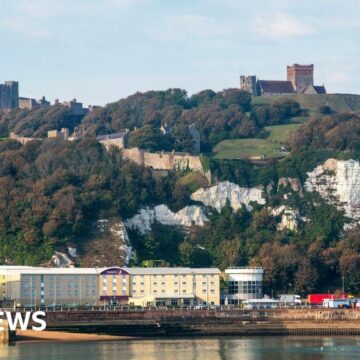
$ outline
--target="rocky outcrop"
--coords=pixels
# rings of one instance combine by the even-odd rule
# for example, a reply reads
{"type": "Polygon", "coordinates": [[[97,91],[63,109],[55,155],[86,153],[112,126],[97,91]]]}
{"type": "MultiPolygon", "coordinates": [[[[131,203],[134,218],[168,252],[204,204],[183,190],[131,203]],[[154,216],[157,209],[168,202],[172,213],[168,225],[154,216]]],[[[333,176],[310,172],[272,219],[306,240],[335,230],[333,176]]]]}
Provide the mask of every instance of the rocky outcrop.
{"type": "Polygon", "coordinates": [[[52,257],[50,261],[42,265],[46,267],[63,268],[70,268],[75,266],[75,262],[74,261],[68,254],[61,252],[56,251],[52,257]]]}
{"type": "Polygon", "coordinates": [[[278,223],[276,227],[278,231],[281,231],[287,229],[294,231],[297,231],[298,225],[298,223],[301,218],[298,209],[295,209],[287,207],[283,205],[282,206],[275,208],[271,210],[271,214],[274,216],[280,216],[281,214],[281,219],[280,223],[278,223]]]}
{"type": "Polygon", "coordinates": [[[118,265],[119,266],[126,266],[135,255],[131,246],[125,225],[120,219],[100,219],[94,223],[91,232],[90,240],[86,243],[86,247],[81,250],[82,255],[79,254],[81,266],[86,267],[90,267],[97,266],[97,267],[118,265]]]}
{"type": "Polygon", "coordinates": [[[188,206],[175,213],[170,210],[166,205],[159,205],[152,208],[145,208],[140,210],[136,215],[125,222],[126,227],[133,229],[138,229],[143,234],[150,232],[152,224],[156,222],[164,225],[179,226],[189,227],[194,226],[203,226],[208,220],[201,206],[188,206]]]}
{"type": "Polygon", "coordinates": [[[296,178],[288,177],[281,177],[278,181],[278,190],[281,186],[285,187],[290,186],[291,189],[295,192],[299,192],[300,196],[303,196],[303,188],[300,179],[296,178]]]}
{"type": "Polygon", "coordinates": [[[225,206],[227,201],[229,201],[230,205],[235,212],[243,205],[245,205],[248,210],[251,210],[250,202],[255,202],[259,204],[265,204],[265,199],[263,196],[263,187],[261,186],[250,188],[244,188],[230,182],[226,181],[205,189],[202,188],[198,190],[191,195],[192,200],[201,202],[205,205],[214,208],[219,212],[225,206]]]}
{"type": "Polygon", "coordinates": [[[319,193],[321,197],[325,199],[327,203],[336,205],[339,210],[343,210],[348,218],[352,219],[352,221],[344,226],[350,228],[360,224],[360,161],[350,160],[345,161],[333,159],[328,159],[324,164],[316,167],[313,171],[308,173],[308,177],[305,184],[305,189],[310,192],[315,191],[319,193]]]}

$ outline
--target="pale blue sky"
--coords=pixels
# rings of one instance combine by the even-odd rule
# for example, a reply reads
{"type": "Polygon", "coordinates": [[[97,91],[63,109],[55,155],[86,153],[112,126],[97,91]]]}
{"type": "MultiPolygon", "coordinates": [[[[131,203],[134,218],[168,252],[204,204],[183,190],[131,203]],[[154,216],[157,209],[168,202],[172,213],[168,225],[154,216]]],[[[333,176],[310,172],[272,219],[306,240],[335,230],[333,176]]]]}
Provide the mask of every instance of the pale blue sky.
{"type": "Polygon", "coordinates": [[[264,79],[286,79],[286,64],[299,63],[315,63],[315,84],[325,84],[329,92],[360,93],[360,0],[141,0],[0,0],[0,81],[13,79],[20,81],[20,92],[22,96],[38,97],[45,95],[52,101],[56,98],[63,100],[75,97],[87,104],[104,104],[139,91],[180,87],[191,93],[208,88],[216,90],[238,86],[240,74],[255,74],[264,79]]]}

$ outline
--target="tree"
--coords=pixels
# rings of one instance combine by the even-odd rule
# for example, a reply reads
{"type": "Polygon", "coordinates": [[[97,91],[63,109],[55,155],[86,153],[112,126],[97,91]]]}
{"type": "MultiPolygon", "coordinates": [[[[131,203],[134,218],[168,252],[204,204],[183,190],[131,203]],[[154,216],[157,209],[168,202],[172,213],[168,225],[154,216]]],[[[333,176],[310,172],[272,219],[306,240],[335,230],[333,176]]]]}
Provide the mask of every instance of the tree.
{"type": "Polygon", "coordinates": [[[130,147],[138,147],[145,150],[150,151],[160,151],[162,150],[167,151],[171,151],[173,148],[173,142],[170,136],[162,134],[159,128],[155,128],[149,125],[147,125],[139,129],[133,131],[130,136],[130,147]]]}

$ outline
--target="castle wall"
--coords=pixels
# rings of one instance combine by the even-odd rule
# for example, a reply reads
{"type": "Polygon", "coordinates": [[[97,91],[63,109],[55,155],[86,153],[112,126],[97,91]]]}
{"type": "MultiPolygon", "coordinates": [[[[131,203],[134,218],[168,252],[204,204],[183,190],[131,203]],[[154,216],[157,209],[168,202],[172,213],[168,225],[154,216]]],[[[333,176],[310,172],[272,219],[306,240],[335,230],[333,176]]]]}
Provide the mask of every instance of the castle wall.
{"type": "Polygon", "coordinates": [[[195,156],[187,154],[171,153],[167,152],[159,153],[152,153],[142,150],[138,148],[132,148],[130,149],[123,149],[123,156],[126,158],[135,162],[139,165],[146,167],[150,167],[157,170],[184,170],[189,169],[195,171],[203,172],[201,161],[199,156],[195,156]]]}

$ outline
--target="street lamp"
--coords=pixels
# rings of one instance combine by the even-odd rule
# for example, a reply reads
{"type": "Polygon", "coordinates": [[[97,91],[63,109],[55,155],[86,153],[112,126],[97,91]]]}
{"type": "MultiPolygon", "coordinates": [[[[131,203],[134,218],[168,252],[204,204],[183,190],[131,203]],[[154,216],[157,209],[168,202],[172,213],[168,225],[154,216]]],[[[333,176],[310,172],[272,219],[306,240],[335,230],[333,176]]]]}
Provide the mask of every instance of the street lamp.
{"type": "Polygon", "coordinates": [[[345,278],[343,275],[342,280],[342,294],[344,297],[345,291],[345,278]]]}

